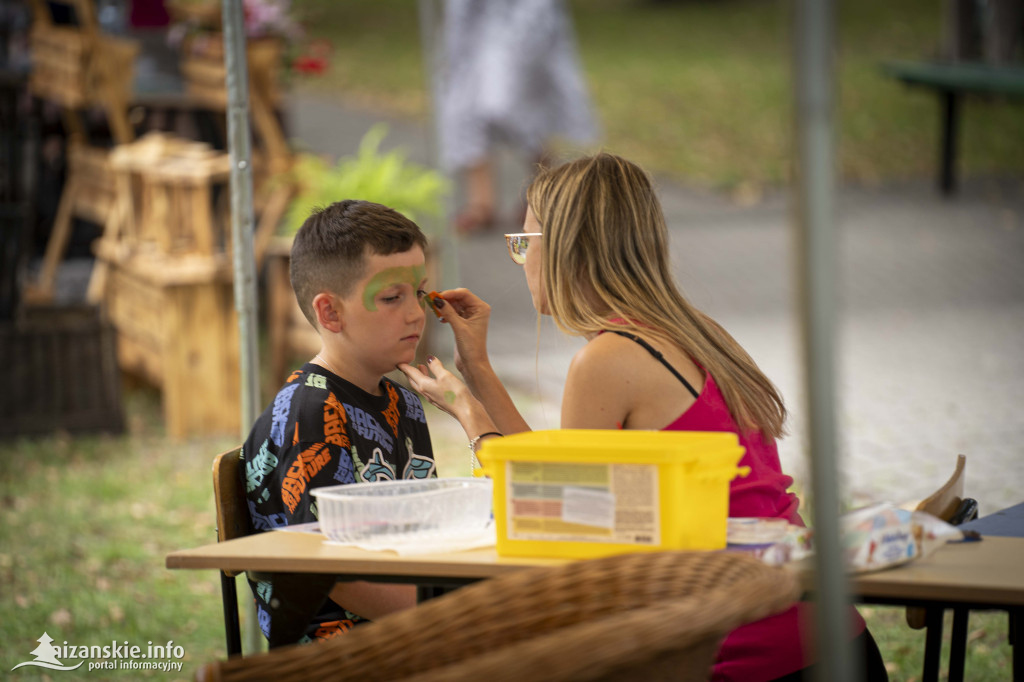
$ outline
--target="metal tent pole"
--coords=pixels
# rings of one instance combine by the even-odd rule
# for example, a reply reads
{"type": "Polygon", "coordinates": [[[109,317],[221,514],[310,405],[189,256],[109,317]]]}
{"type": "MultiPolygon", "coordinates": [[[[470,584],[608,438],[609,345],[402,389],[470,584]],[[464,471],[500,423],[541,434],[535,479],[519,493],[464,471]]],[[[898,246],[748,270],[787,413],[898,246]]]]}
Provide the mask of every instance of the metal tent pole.
{"type": "MultiPolygon", "coordinates": [[[[443,71],[447,66],[444,59],[443,48],[438,36],[443,31],[443,16],[436,0],[417,0],[422,56],[428,100],[429,122],[429,154],[436,169],[443,169],[440,152],[440,118],[438,110],[443,71]]],[[[440,290],[459,286],[458,243],[453,232],[454,193],[450,193],[445,202],[442,223],[432,239],[438,243],[433,251],[438,260],[439,283],[431,283],[432,287],[440,290]]],[[[449,358],[454,351],[454,339],[449,333],[431,335],[431,353],[449,358]]],[[[445,177],[454,185],[455,178],[448,172],[445,177]]]]}
{"type": "MultiPolygon", "coordinates": [[[[249,119],[248,74],[242,4],[241,0],[223,0],[222,9],[228,105],[227,109],[228,143],[231,166],[230,187],[231,224],[235,302],[240,330],[241,420],[241,438],[245,439],[258,414],[259,404],[256,272],[253,245],[253,225],[251,151],[249,119]]],[[[263,640],[257,624],[255,608],[251,599],[243,599],[246,611],[244,639],[246,653],[254,653],[262,648],[263,640]]]]}
{"type": "Polygon", "coordinates": [[[812,634],[818,654],[817,679],[833,682],[844,682],[860,678],[858,664],[849,650],[849,600],[839,535],[834,369],[834,336],[836,301],[834,207],[833,53],[835,41],[833,0],[797,0],[795,7],[795,65],[796,221],[800,307],[809,418],[810,469],[816,548],[816,627],[812,634]]]}

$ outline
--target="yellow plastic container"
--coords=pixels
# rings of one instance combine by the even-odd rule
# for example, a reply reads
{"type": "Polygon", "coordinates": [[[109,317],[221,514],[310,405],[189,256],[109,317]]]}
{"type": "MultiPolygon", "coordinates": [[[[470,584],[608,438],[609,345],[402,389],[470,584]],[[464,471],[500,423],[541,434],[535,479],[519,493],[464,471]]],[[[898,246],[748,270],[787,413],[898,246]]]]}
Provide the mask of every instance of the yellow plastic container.
{"type": "Polygon", "coordinates": [[[720,549],[726,546],[729,482],[738,475],[746,476],[750,468],[737,466],[745,450],[732,433],[614,430],[554,430],[523,433],[485,440],[479,454],[483,473],[494,480],[494,507],[498,555],[586,559],[628,552],[685,549],[720,549]]]}

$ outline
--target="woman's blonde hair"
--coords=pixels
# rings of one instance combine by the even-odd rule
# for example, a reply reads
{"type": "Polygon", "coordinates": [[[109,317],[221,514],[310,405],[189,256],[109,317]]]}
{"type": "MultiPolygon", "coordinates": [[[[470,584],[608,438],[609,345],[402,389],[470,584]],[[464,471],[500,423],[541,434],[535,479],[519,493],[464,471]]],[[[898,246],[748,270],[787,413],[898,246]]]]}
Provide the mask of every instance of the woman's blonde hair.
{"type": "Polygon", "coordinates": [[[544,231],[543,287],[553,319],[564,332],[580,335],[618,329],[635,331],[636,324],[643,325],[646,333],[683,350],[714,378],[735,421],[743,432],[758,430],[766,439],[783,436],[786,411],[780,394],[747,353],[720,325],[689,303],[677,287],[669,265],[668,235],[662,208],[647,174],[635,164],[612,154],[602,153],[540,171],[527,190],[527,202],[544,231]]]}

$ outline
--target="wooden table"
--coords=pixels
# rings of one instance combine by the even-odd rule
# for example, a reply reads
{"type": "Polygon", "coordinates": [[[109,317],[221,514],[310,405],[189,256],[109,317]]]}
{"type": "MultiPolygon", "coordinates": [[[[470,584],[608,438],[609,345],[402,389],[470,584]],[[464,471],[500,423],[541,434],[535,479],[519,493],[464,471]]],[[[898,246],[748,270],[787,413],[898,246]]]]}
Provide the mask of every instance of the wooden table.
{"type": "MultiPolygon", "coordinates": [[[[454,553],[402,556],[389,552],[375,552],[327,543],[320,534],[283,531],[274,531],[171,553],[165,559],[169,569],[212,569],[274,573],[332,574],[341,580],[367,580],[416,584],[420,586],[457,586],[519,570],[562,564],[567,560],[506,557],[499,557],[493,547],[454,553]]],[[[985,608],[1002,609],[1019,616],[1024,610],[1024,538],[989,536],[978,542],[947,544],[931,556],[897,568],[850,577],[851,590],[857,601],[892,605],[985,608]]],[[[1014,646],[1014,678],[1021,681],[1021,628],[1011,628],[1011,642],[1014,646]]],[[[808,590],[812,582],[811,561],[793,563],[792,567],[808,590]]]]}
{"type": "MultiPolygon", "coordinates": [[[[526,568],[560,565],[567,560],[511,557],[499,557],[493,547],[455,553],[403,556],[388,552],[376,552],[328,543],[318,534],[282,531],[273,531],[224,542],[174,552],[165,557],[168,569],[217,569],[234,571],[328,573],[346,580],[365,579],[437,584],[463,584],[526,568]]],[[[1015,606],[1024,608],[1024,538],[986,537],[980,542],[949,544],[927,558],[897,568],[851,577],[851,592],[861,599],[887,600],[906,605],[933,602],[970,604],[981,608],[1015,606]]],[[[791,567],[810,586],[810,562],[798,562],[791,567]]]]}

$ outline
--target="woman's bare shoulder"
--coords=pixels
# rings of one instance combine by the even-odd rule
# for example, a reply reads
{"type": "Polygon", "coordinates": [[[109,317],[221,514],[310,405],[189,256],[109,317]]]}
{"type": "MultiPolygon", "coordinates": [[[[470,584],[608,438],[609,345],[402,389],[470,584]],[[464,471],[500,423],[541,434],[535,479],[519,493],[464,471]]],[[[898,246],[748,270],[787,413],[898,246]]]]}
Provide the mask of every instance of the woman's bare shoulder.
{"type": "Polygon", "coordinates": [[[612,334],[602,334],[592,339],[576,353],[570,365],[563,395],[562,424],[564,428],[613,428],[624,423],[635,401],[634,388],[638,381],[631,369],[636,360],[627,357],[633,351],[620,342],[633,343],[612,334]]]}

